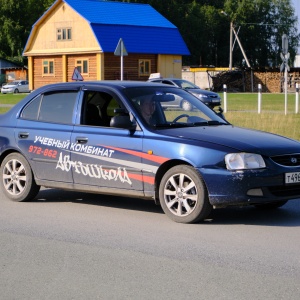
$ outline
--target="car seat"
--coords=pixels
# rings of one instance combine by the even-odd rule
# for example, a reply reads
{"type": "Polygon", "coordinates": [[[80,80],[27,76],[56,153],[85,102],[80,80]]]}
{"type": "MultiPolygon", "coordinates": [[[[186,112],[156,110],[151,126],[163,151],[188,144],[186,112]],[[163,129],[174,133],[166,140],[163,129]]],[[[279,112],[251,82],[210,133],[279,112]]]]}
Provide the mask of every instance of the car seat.
{"type": "Polygon", "coordinates": [[[103,126],[104,124],[104,123],[99,113],[99,111],[96,105],[92,104],[88,104],[86,108],[85,123],[86,125],[99,126],[103,126]]]}

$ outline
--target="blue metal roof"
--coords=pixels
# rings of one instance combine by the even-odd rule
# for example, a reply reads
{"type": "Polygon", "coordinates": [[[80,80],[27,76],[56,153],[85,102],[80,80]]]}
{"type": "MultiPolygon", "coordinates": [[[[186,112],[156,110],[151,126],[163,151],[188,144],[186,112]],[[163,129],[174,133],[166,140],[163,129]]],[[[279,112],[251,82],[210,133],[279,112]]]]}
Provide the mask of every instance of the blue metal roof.
{"type": "Polygon", "coordinates": [[[82,16],[91,23],[103,24],[118,25],[150,26],[155,26],[172,28],[176,28],[175,26],[160,14],[153,8],[147,4],[142,4],[121,2],[117,2],[98,0],[63,0],[67,3],[74,9],[82,16]]]}
{"type": "Polygon", "coordinates": [[[104,52],[114,52],[120,37],[124,42],[128,53],[174,54],[181,55],[189,55],[190,53],[176,26],[175,26],[148,4],[142,4],[104,1],[100,0],[62,0],[69,5],[79,14],[89,22],[94,33],[101,47],[104,52]]]}
{"type": "Polygon", "coordinates": [[[137,27],[139,26],[132,27],[121,25],[92,25],[93,30],[99,41],[102,48],[103,52],[114,52],[120,38],[123,39],[126,49],[129,54],[132,53],[171,54],[177,55],[180,54],[189,54],[188,50],[179,32],[176,28],[170,29],[171,28],[147,27],[137,27]]]}

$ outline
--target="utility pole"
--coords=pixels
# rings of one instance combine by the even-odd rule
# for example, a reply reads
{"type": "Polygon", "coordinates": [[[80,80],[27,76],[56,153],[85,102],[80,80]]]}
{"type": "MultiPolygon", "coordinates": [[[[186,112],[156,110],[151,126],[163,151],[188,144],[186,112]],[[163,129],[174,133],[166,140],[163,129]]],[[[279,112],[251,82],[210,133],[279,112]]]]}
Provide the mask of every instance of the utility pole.
{"type": "Polygon", "coordinates": [[[232,66],[233,50],[233,23],[231,20],[230,25],[230,48],[229,53],[230,51],[229,58],[229,69],[230,71],[232,70],[232,66]]]}
{"type": "MultiPolygon", "coordinates": [[[[248,67],[251,68],[251,67],[245,52],[240,41],[236,32],[234,28],[234,25],[232,20],[230,20],[230,37],[229,62],[229,70],[232,70],[233,60],[233,34],[234,34],[237,41],[241,50],[248,67]]],[[[220,12],[229,18],[228,14],[224,11],[222,11],[220,12]]]]}

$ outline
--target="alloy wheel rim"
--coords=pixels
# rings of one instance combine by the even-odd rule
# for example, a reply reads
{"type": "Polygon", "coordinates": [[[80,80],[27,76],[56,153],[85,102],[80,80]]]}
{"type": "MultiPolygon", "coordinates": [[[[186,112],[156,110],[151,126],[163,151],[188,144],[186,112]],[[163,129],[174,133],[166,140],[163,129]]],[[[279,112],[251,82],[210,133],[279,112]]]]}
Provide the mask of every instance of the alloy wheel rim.
{"type": "Polygon", "coordinates": [[[26,172],[24,165],[19,161],[15,159],[8,161],[5,165],[3,171],[3,183],[6,190],[10,194],[15,196],[21,194],[24,190],[26,186],[27,179],[26,172]]]}
{"type": "Polygon", "coordinates": [[[194,210],[198,201],[198,194],[196,185],[194,181],[190,177],[185,174],[180,173],[174,175],[169,178],[165,185],[164,192],[164,197],[165,203],[170,212],[175,215],[180,217],[184,217],[190,215],[194,210]]]}

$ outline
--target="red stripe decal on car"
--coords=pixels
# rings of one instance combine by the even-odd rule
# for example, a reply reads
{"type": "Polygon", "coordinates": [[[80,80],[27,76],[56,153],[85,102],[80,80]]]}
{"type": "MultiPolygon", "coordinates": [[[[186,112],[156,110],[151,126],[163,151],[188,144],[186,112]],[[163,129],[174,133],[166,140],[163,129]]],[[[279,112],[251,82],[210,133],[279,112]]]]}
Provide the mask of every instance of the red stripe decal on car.
{"type": "Polygon", "coordinates": [[[161,164],[169,160],[168,158],[158,156],[150,154],[142,153],[137,151],[124,149],[123,148],[111,147],[112,146],[98,145],[109,149],[111,149],[116,150],[125,153],[130,154],[134,156],[136,156],[161,164]]]}

